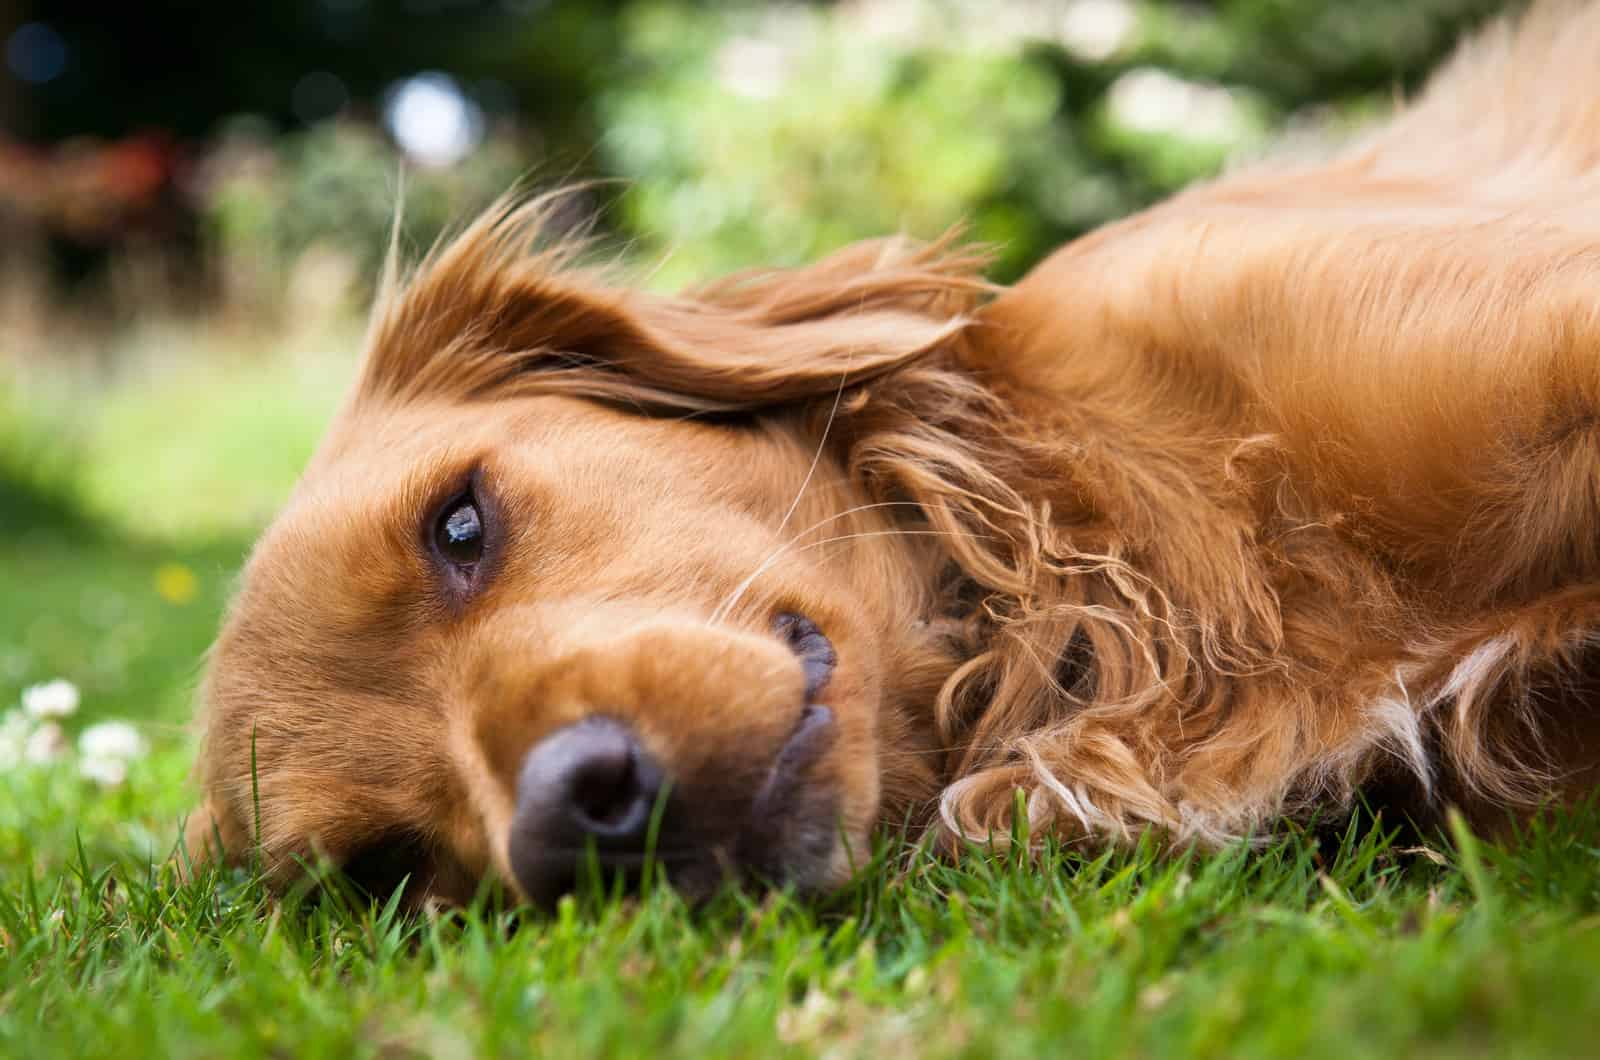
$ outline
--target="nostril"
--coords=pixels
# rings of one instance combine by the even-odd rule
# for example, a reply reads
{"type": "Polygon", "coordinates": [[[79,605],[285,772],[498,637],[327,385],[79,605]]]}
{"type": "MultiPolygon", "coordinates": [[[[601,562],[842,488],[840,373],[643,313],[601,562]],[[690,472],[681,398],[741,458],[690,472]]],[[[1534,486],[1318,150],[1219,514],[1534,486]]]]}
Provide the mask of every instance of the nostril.
{"type": "Polygon", "coordinates": [[[646,797],[633,747],[618,753],[609,747],[605,752],[580,762],[571,780],[570,798],[571,808],[580,824],[587,832],[610,835],[627,829],[646,797]]]}
{"type": "Polygon", "coordinates": [[[526,755],[517,782],[516,805],[507,852],[512,869],[526,898],[545,906],[573,888],[584,852],[592,848],[599,856],[599,866],[634,872],[647,849],[653,811],[667,788],[662,771],[625,723],[606,717],[592,717],[561,729],[542,740],[526,755]]]}
{"type": "Polygon", "coordinates": [[[575,834],[578,840],[589,836],[625,844],[642,839],[651,810],[662,788],[662,773],[625,724],[608,717],[591,717],[546,737],[525,758],[518,782],[518,817],[544,831],[554,829],[575,834]]]}

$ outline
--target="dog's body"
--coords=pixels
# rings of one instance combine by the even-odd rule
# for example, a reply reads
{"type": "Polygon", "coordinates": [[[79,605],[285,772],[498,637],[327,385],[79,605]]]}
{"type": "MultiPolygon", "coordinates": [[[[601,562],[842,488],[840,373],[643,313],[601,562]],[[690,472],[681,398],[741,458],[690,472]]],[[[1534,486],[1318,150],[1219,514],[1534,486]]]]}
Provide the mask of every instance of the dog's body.
{"type": "Polygon", "coordinates": [[[1223,179],[1063,248],[1014,288],[991,298],[974,257],[946,245],[861,244],[807,269],[741,278],[670,300],[629,292],[523,247],[538,207],[489,216],[380,297],[362,378],[284,514],[258,546],[210,667],[205,811],[194,816],[189,848],[263,846],[273,865],[305,852],[414,874],[421,892],[459,898],[489,873],[542,901],[567,888],[580,850],[629,869],[651,848],[690,890],[740,870],[814,889],[838,883],[877,822],[925,821],[957,837],[1006,833],[1020,787],[1034,835],[1125,837],[1149,828],[1212,844],[1257,831],[1278,816],[1347,805],[1363,783],[1408,777],[1420,806],[1453,801],[1495,813],[1583,787],[1600,758],[1590,645],[1600,614],[1600,7],[1555,4],[1466,48],[1413,109],[1331,161],[1274,161],[1223,179]]]}

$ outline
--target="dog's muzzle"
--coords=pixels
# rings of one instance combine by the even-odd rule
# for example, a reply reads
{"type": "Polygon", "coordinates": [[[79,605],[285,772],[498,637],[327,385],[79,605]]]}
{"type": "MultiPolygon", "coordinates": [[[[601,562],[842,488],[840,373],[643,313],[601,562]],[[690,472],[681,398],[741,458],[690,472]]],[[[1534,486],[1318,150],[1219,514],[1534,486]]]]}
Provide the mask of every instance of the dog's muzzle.
{"type": "Polygon", "coordinates": [[[533,904],[550,909],[561,896],[574,890],[588,869],[598,869],[603,883],[620,878],[636,887],[652,863],[680,889],[694,897],[707,893],[723,880],[751,879],[768,884],[805,886],[823,874],[837,836],[836,793],[812,780],[812,769],[836,739],[836,721],[828,707],[808,705],[737,821],[715,820],[726,812],[701,813],[692,791],[675,790],[666,771],[621,720],[594,715],[549,735],[527,753],[519,773],[508,851],[510,868],[523,895],[533,904]]]}

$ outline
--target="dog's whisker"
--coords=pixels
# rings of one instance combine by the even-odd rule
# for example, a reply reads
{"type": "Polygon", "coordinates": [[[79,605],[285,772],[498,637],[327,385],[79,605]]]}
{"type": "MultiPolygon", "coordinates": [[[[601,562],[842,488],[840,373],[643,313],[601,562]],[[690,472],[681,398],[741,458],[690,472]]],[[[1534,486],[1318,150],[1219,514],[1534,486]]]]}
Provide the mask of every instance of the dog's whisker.
{"type": "MultiPolygon", "coordinates": [[[[836,536],[806,545],[794,550],[796,554],[808,551],[826,545],[861,539],[900,536],[922,536],[964,538],[978,540],[997,540],[993,535],[978,535],[937,530],[901,529],[890,529],[879,531],[868,531],[836,536]]],[[[738,586],[732,596],[714,612],[711,620],[714,624],[723,621],[753,583],[786,553],[791,550],[786,546],[775,552],[738,586]]]]}
{"type": "Polygon", "coordinates": [[[984,540],[999,540],[993,535],[977,535],[959,532],[925,529],[903,529],[897,528],[878,531],[866,531],[840,535],[806,545],[797,550],[801,552],[807,551],[827,545],[858,539],[903,536],[920,536],[943,537],[984,540]]]}
{"type": "Polygon", "coordinates": [[[807,535],[824,526],[855,514],[871,510],[895,507],[921,507],[917,502],[905,501],[887,501],[858,505],[819,520],[778,546],[758,564],[756,570],[739,584],[728,598],[713,611],[709,621],[715,625],[724,620],[728,612],[751,583],[777,559],[807,535]]]}
{"type": "MultiPolygon", "coordinates": [[[[847,384],[852,357],[842,372],[827,419],[808,468],[794,497],[779,523],[776,532],[780,537],[801,502],[821,460],[847,384]]],[[[716,616],[725,610],[720,605],[713,613],[713,622],[721,621],[716,616]]],[[[732,599],[736,599],[743,586],[742,582],[740,589],[736,589],[732,599]]]]}
{"type": "Polygon", "coordinates": [[[825,425],[806,473],[788,509],[781,520],[776,532],[780,536],[800,504],[825,451],[827,441],[836,417],[849,376],[850,362],[848,360],[842,372],[825,425]]]}
{"type": "Polygon", "coordinates": [[[886,750],[879,751],[877,757],[881,759],[906,758],[918,758],[939,756],[976,751],[986,753],[1005,751],[1011,749],[1009,744],[993,744],[991,745],[964,745],[946,748],[886,750]]]}

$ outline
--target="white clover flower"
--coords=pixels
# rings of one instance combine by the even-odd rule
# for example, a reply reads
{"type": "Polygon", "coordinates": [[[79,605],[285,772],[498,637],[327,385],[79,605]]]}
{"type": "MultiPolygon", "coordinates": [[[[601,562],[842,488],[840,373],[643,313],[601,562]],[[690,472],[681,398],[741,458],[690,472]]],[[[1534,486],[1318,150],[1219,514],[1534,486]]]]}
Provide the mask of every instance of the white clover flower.
{"type": "Polygon", "coordinates": [[[27,739],[23,756],[27,762],[35,764],[49,763],[61,757],[68,750],[68,742],[61,726],[53,722],[45,722],[34,729],[27,739]]]}
{"type": "Polygon", "coordinates": [[[127,764],[123,759],[107,757],[86,756],[79,758],[78,769],[82,776],[106,787],[114,787],[123,783],[127,775],[127,764]]]}
{"type": "Polygon", "coordinates": [[[78,752],[86,759],[110,759],[124,762],[142,756],[145,750],[144,741],[134,726],[124,721],[106,721],[90,726],[79,735],[78,752]]]}
{"type": "Polygon", "coordinates": [[[12,769],[23,761],[34,726],[32,720],[20,710],[12,710],[0,717],[0,769],[12,769]]]}
{"type": "Polygon", "coordinates": [[[80,704],[80,694],[77,687],[65,678],[31,686],[24,690],[22,697],[23,708],[29,717],[37,719],[66,717],[74,713],[80,704]]]}

